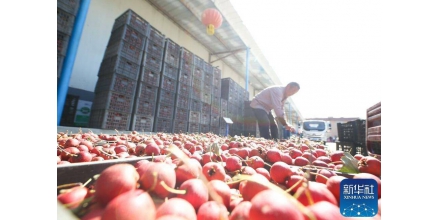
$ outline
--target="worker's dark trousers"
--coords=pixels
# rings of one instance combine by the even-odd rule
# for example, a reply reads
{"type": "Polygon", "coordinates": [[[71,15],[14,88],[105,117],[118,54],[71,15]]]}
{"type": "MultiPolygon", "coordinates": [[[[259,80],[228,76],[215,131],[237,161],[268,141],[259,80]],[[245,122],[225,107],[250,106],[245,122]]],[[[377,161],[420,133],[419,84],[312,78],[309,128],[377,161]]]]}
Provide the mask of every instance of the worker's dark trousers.
{"type": "Polygon", "coordinates": [[[271,112],[270,111],[268,115],[265,110],[261,109],[253,109],[253,111],[257,120],[260,134],[260,137],[262,137],[266,139],[273,139],[277,141],[279,137],[278,134],[278,128],[273,116],[271,112]]]}

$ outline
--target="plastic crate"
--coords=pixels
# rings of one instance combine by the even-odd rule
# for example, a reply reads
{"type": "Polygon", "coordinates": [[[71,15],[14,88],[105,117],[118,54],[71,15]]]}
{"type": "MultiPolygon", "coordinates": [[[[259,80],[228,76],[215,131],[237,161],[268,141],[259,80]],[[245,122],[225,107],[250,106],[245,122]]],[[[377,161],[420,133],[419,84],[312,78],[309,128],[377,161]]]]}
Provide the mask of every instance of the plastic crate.
{"type": "Polygon", "coordinates": [[[167,90],[161,89],[159,89],[159,97],[158,101],[161,103],[165,103],[170,104],[174,106],[175,104],[175,97],[176,99],[175,93],[167,90]]]}
{"type": "Polygon", "coordinates": [[[210,114],[213,115],[217,116],[221,114],[221,110],[219,106],[213,105],[211,105],[211,110],[210,114]]]}
{"type": "Polygon", "coordinates": [[[211,118],[210,114],[202,113],[200,115],[200,124],[207,125],[211,124],[210,123],[211,118]]]}
{"type": "Polygon", "coordinates": [[[189,96],[182,95],[178,94],[176,100],[176,106],[180,108],[187,109],[189,109],[189,100],[190,100],[189,96]]]}
{"type": "Polygon", "coordinates": [[[100,77],[99,77],[97,82],[95,88],[94,92],[97,93],[103,92],[110,91],[116,92],[122,94],[131,95],[136,92],[135,91],[137,85],[137,81],[118,74],[111,74],[113,75],[108,75],[100,77]]]}
{"type": "Polygon", "coordinates": [[[164,42],[155,42],[148,39],[146,41],[146,47],[145,52],[154,56],[159,57],[162,59],[163,54],[164,50],[164,42]]]}
{"type": "Polygon", "coordinates": [[[191,65],[192,67],[194,60],[194,54],[185,48],[183,47],[181,47],[181,51],[180,56],[181,63],[186,63],[186,65],[191,65]]]}
{"type": "MultiPolygon", "coordinates": [[[[207,85],[209,85],[209,87],[212,87],[212,84],[214,79],[212,73],[205,72],[204,76],[203,77],[203,83],[207,85]]],[[[210,91],[211,93],[211,90],[210,91]]]]}
{"type": "MultiPolygon", "coordinates": [[[[137,100],[143,101],[141,102],[147,101],[153,105],[154,106],[157,101],[159,88],[153,85],[151,85],[147,83],[140,82],[138,87],[137,96],[136,94],[137,100]]],[[[148,114],[145,112],[138,112],[138,114],[148,114]]]]}
{"type": "Polygon", "coordinates": [[[199,133],[199,130],[200,128],[198,123],[193,123],[189,122],[188,125],[188,132],[191,133],[199,133]]]}
{"type": "Polygon", "coordinates": [[[220,116],[223,117],[228,117],[228,113],[227,109],[220,109],[220,116]]]}
{"type": "Polygon", "coordinates": [[[57,0],[57,7],[60,8],[65,11],[75,16],[76,16],[78,8],[79,8],[79,4],[80,0],[57,0]]]}
{"type": "Polygon", "coordinates": [[[219,86],[221,86],[221,70],[219,68],[215,67],[214,69],[213,67],[213,78],[220,82],[219,86]]]}
{"type": "Polygon", "coordinates": [[[144,67],[142,67],[141,75],[140,80],[141,82],[149,84],[149,85],[159,87],[160,85],[160,74],[159,72],[155,72],[152,70],[148,68],[144,67]]]}
{"type": "Polygon", "coordinates": [[[70,36],[65,33],[58,31],[57,34],[57,55],[61,55],[65,56],[66,54],[68,44],[70,37],[70,36]]]}
{"type": "Polygon", "coordinates": [[[134,80],[138,80],[138,77],[140,69],[140,65],[121,56],[113,56],[113,57],[105,59],[102,62],[97,76],[101,76],[113,74],[120,74],[134,80]]]}
{"type": "Polygon", "coordinates": [[[178,106],[176,106],[175,113],[175,118],[176,120],[187,121],[189,120],[189,109],[187,108],[182,108],[178,106]]]}
{"type": "Polygon", "coordinates": [[[174,67],[178,67],[179,65],[180,59],[179,61],[180,47],[177,43],[174,42],[170,39],[166,39],[165,48],[165,62],[174,66],[174,67]]]}
{"type": "Polygon", "coordinates": [[[136,101],[135,110],[135,114],[148,115],[154,116],[156,107],[156,103],[153,101],[145,99],[139,99],[136,101]]]}
{"type": "Polygon", "coordinates": [[[156,117],[161,118],[167,118],[172,119],[174,116],[174,110],[175,106],[171,104],[166,103],[162,103],[158,102],[157,105],[156,113],[156,117]]]}
{"type": "Polygon", "coordinates": [[[173,133],[186,133],[187,131],[188,122],[183,120],[174,120],[173,125],[173,133]]]}
{"type": "Polygon", "coordinates": [[[212,126],[211,124],[210,129],[213,134],[220,135],[220,128],[217,126],[212,126]]]}
{"type": "Polygon", "coordinates": [[[116,18],[112,29],[115,30],[124,25],[128,25],[136,30],[140,33],[145,36],[148,35],[150,27],[149,23],[144,19],[136,13],[130,9],[126,10],[123,14],[116,18]]]}
{"type": "Polygon", "coordinates": [[[215,126],[218,127],[219,125],[219,120],[220,116],[218,115],[211,115],[210,118],[210,124],[211,126],[215,126]]]}
{"type": "Polygon", "coordinates": [[[88,127],[95,128],[112,130],[116,129],[120,131],[125,131],[129,130],[129,127],[131,115],[130,113],[126,113],[109,110],[101,109],[92,109],[91,112],[88,127]]]}
{"type": "Polygon", "coordinates": [[[133,119],[132,124],[131,130],[142,132],[153,132],[154,118],[152,115],[140,115],[136,114],[138,115],[134,115],[133,119]]]}
{"type": "Polygon", "coordinates": [[[203,114],[211,114],[211,104],[207,103],[202,103],[201,112],[203,114]]]}
{"type": "Polygon", "coordinates": [[[207,84],[203,82],[202,85],[202,92],[205,93],[210,93],[211,95],[212,91],[212,85],[208,84],[207,84]]]}
{"type": "Polygon", "coordinates": [[[211,106],[215,106],[219,108],[220,110],[221,104],[221,98],[218,96],[213,96],[215,95],[211,96],[211,106]]]}
{"type": "Polygon", "coordinates": [[[210,63],[206,62],[204,62],[204,67],[203,69],[205,73],[208,73],[212,75],[213,73],[213,67],[210,63]]]}
{"type": "Polygon", "coordinates": [[[155,121],[154,127],[153,131],[158,132],[172,133],[173,129],[173,120],[170,118],[156,118],[155,121]]]}
{"type": "Polygon", "coordinates": [[[221,109],[227,109],[228,105],[228,101],[226,99],[220,98],[221,109]]]}
{"type": "Polygon", "coordinates": [[[177,94],[183,96],[184,96],[188,98],[189,98],[191,93],[191,89],[190,85],[185,84],[181,82],[178,83],[177,94]]]}
{"type": "Polygon", "coordinates": [[[177,80],[171,78],[164,75],[161,76],[160,87],[161,89],[165,89],[165,90],[173,92],[177,92],[177,80]]]}
{"type": "Polygon", "coordinates": [[[337,123],[338,135],[339,141],[344,142],[354,142],[356,138],[355,135],[355,130],[356,124],[352,122],[354,121],[348,121],[350,122],[342,123],[337,123]]]}
{"type": "Polygon", "coordinates": [[[96,109],[105,109],[126,113],[131,113],[132,111],[133,106],[134,96],[133,94],[129,95],[122,94],[110,91],[104,91],[106,92],[95,93],[95,95],[93,103],[93,107],[96,109]]]}
{"type": "Polygon", "coordinates": [[[155,116],[156,105],[156,102],[157,98],[158,88],[144,83],[140,83],[136,102],[134,108],[134,114],[147,115],[155,116]]]}
{"type": "Polygon", "coordinates": [[[144,66],[150,69],[155,72],[161,72],[162,66],[162,57],[157,55],[158,54],[150,53],[145,53],[144,66]]]}
{"type": "Polygon", "coordinates": [[[189,111],[188,120],[189,122],[198,123],[200,123],[200,114],[201,116],[200,112],[196,111],[191,111],[191,110],[189,111]]]}
{"type": "Polygon", "coordinates": [[[205,133],[203,134],[209,133],[211,132],[210,125],[208,124],[201,124],[199,129],[200,131],[200,133],[205,133]]]}
{"type": "Polygon", "coordinates": [[[191,85],[192,81],[192,70],[190,69],[182,69],[181,67],[179,75],[179,82],[184,84],[191,85]]]}
{"type": "Polygon", "coordinates": [[[162,74],[171,78],[175,80],[179,79],[178,78],[178,68],[168,63],[164,63],[163,70],[162,69],[162,74]]]}
{"type": "Polygon", "coordinates": [[[204,60],[196,55],[194,55],[194,61],[193,65],[199,67],[203,72],[204,64],[204,60]]]}
{"type": "Polygon", "coordinates": [[[57,31],[62,32],[68,35],[70,35],[72,31],[74,22],[75,20],[75,16],[59,8],[57,8],[57,31]]]}
{"type": "Polygon", "coordinates": [[[165,35],[163,34],[159,31],[153,27],[152,28],[151,26],[150,31],[147,37],[150,41],[158,43],[159,45],[163,45],[165,42],[165,35]]]}
{"type": "Polygon", "coordinates": [[[215,86],[213,86],[211,91],[212,97],[221,97],[221,89],[219,87],[215,86]]]}
{"type": "Polygon", "coordinates": [[[193,99],[200,100],[201,102],[202,97],[202,93],[201,89],[196,87],[192,87],[191,89],[191,93],[190,97],[193,99]]]}
{"type": "Polygon", "coordinates": [[[211,93],[207,92],[203,92],[205,93],[202,93],[202,96],[201,101],[204,103],[211,104],[211,93]]]}
{"type": "Polygon", "coordinates": [[[124,41],[128,43],[133,46],[142,50],[144,47],[146,39],[145,35],[142,34],[130,26],[124,25],[113,31],[112,32],[107,45],[110,45],[115,44],[121,41],[124,41]]]}
{"type": "Polygon", "coordinates": [[[192,76],[193,80],[196,79],[198,79],[201,83],[203,80],[204,74],[203,69],[202,67],[194,66],[193,70],[193,74],[192,76]]]}
{"type": "Polygon", "coordinates": [[[143,51],[139,48],[123,40],[107,46],[104,56],[104,59],[112,57],[116,55],[119,55],[135,63],[140,64],[142,59],[143,53],[143,51]]]}
{"type": "Polygon", "coordinates": [[[64,61],[64,56],[62,55],[57,55],[57,77],[59,77],[61,73],[62,68],[64,61]]]}
{"type": "Polygon", "coordinates": [[[199,112],[201,111],[201,107],[202,103],[200,100],[195,99],[191,99],[190,102],[190,108],[189,108],[191,111],[195,111],[199,112]]]}

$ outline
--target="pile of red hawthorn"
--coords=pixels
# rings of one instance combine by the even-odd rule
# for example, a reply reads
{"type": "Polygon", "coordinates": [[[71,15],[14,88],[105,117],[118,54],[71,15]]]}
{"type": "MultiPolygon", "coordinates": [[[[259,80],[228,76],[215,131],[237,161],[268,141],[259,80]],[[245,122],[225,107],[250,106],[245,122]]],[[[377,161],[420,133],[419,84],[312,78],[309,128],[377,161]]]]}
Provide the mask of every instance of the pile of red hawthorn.
{"type": "Polygon", "coordinates": [[[202,134],[173,134],[159,133],[152,135],[144,135],[136,132],[114,135],[90,133],[67,134],[57,133],[57,162],[59,166],[69,166],[69,163],[76,163],[119,159],[121,163],[111,165],[87,183],[68,188],[62,187],[58,194],[58,201],[82,220],[115,219],[189,220],[232,219],[236,220],[305,219],[351,219],[342,216],[339,209],[340,183],[344,178],[369,178],[377,180],[379,197],[379,214],[369,219],[380,219],[381,161],[373,157],[358,155],[349,159],[357,165],[354,173],[344,176],[339,171],[346,169],[347,156],[343,151],[328,152],[323,145],[313,143],[300,139],[291,139],[281,142],[251,137],[221,137],[210,133],[202,134]],[[149,156],[149,160],[141,159],[134,165],[123,163],[124,158],[144,157],[149,156]]]}

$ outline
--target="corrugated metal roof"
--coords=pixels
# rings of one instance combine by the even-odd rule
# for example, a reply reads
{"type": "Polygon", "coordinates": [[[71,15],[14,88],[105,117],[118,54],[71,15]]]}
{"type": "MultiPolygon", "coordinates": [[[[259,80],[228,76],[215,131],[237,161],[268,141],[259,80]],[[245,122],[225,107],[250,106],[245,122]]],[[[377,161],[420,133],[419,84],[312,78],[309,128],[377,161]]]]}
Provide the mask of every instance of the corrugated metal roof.
{"type": "MultiPolygon", "coordinates": [[[[222,59],[225,63],[245,78],[246,64],[246,44],[231,25],[227,16],[236,13],[231,13],[231,10],[223,11],[218,8],[212,0],[146,0],[167,16],[179,26],[190,34],[194,38],[207,48],[210,54],[214,54],[242,49],[242,50],[222,59]],[[201,15],[206,8],[216,8],[223,14],[223,22],[220,28],[216,29],[215,33],[212,37],[206,34],[206,28],[201,21],[201,15]]],[[[251,48],[249,59],[250,59],[249,72],[249,81],[256,90],[261,90],[270,85],[274,85],[273,81],[260,64],[254,54],[258,51],[251,48]]],[[[212,56],[211,61],[216,60],[228,54],[220,54],[222,55],[212,56]]]]}
{"type": "MultiPolygon", "coordinates": [[[[275,73],[242,21],[238,14],[233,7],[229,0],[146,0],[189,34],[207,48],[210,54],[218,54],[216,56],[211,56],[211,61],[219,59],[228,54],[219,54],[217,53],[240,50],[222,59],[222,61],[232,68],[239,74],[244,77],[246,76],[246,48],[250,47],[249,62],[249,83],[257,90],[261,90],[269,86],[277,84],[283,84],[275,73]],[[213,36],[206,35],[206,28],[201,21],[201,15],[206,8],[216,8],[223,14],[223,22],[220,28],[216,29],[213,36]]],[[[301,115],[292,100],[290,102],[295,110],[301,115]]]]}

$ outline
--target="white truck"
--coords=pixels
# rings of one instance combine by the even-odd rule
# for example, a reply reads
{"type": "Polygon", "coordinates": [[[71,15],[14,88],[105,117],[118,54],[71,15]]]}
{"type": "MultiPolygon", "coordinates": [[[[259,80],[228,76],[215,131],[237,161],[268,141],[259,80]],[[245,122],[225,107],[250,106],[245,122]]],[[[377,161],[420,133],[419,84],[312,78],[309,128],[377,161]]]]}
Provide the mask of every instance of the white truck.
{"type": "Polygon", "coordinates": [[[328,137],[327,138],[329,131],[330,133],[331,126],[330,122],[322,120],[306,120],[301,123],[302,137],[308,139],[312,141],[321,142],[325,145],[326,142],[328,137]]]}

